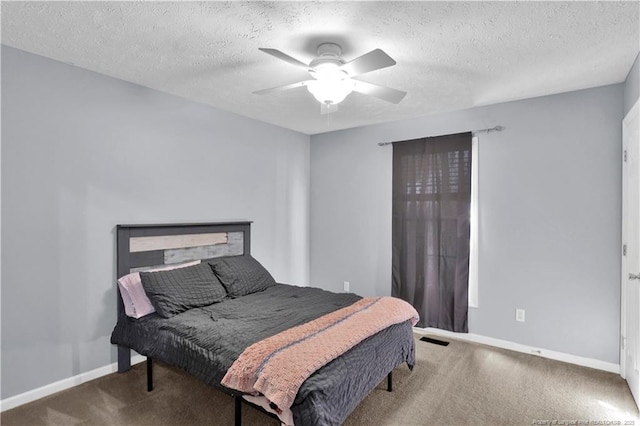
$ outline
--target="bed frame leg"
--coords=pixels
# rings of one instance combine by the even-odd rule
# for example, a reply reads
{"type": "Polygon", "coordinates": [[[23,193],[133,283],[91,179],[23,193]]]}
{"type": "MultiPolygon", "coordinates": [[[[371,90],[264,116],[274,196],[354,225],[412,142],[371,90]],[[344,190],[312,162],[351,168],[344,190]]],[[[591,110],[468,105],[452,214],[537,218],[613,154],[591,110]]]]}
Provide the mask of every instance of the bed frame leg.
{"type": "Polygon", "coordinates": [[[131,351],[129,348],[122,346],[118,346],[118,372],[123,373],[129,370],[131,365],[131,351]]]}
{"type": "Polygon", "coordinates": [[[387,377],[387,388],[388,392],[392,392],[393,388],[392,383],[392,375],[393,371],[390,371],[387,377]]]}
{"type": "Polygon", "coordinates": [[[241,412],[242,410],[242,397],[240,396],[236,396],[234,397],[235,407],[235,420],[234,422],[235,426],[241,426],[242,422],[241,412]]]}
{"type": "Polygon", "coordinates": [[[147,391],[150,392],[153,390],[153,360],[151,357],[147,357],[146,361],[147,379],[147,391]]]}

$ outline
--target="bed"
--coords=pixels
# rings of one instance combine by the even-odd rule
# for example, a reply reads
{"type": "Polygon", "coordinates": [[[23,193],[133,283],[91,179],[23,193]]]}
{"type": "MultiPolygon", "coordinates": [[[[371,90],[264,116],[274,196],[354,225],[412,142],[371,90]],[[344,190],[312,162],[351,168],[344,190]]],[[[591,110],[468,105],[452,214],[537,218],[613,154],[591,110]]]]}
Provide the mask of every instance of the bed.
{"type": "MultiPolygon", "coordinates": [[[[247,349],[288,331],[322,319],[364,302],[360,296],[350,293],[333,293],[316,288],[293,286],[274,282],[259,290],[239,294],[237,289],[244,289],[243,281],[253,280],[240,271],[237,278],[232,274],[236,287],[230,287],[224,282],[227,293],[214,303],[186,309],[182,308],[167,318],[156,311],[133,319],[125,308],[129,303],[127,291],[118,286],[118,319],[110,340],[118,346],[118,371],[123,373],[130,369],[131,349],[147,357],[147,391],[153,390],[153,359],[181,368],[200,380],[233,396],[235,400],[235,424],[240,425],[242,404],[249,404],[286,423],[300,425],[340,425],[356,406],[386,377],[388,390],[392,390],[392,370],[404,363],[413,369],[415,352],[411,321],[405,321],[387,326],[361,341],[311,374],[300,386],[291,404],[284,413],[274,406],[223,385],[223,381],[247,349]]],[[[193,262],[212,266],[220,278],[226,280],[224,268],[218,271],[216,265],[253,265],[250,248],[251,222],[141,225],[118,225],[117,230],[117,277],[122,278],[139,272],[146,284],[160,274],[145,272],[150,270],[193,262]]],[[[188,266],[182,270],[204,270],[208,268],[188,266]]]]}

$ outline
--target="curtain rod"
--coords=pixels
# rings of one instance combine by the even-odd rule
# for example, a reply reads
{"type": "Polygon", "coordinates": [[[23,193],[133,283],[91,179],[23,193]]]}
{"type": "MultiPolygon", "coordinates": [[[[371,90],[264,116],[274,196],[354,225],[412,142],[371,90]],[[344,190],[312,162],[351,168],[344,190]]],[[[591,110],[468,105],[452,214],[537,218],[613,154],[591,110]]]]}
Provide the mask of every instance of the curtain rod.
{"type": "MultiPolygon", "coordinates": [[[[495,127],[482,129],[472,130],[472,134],[483,133],[490,133],[496,131],[502,131],[506,128],[500,125],[496,125],[495,127]]],[[[402,141],[398,141],[400,142],[379,142],[378,145],[381,146],[389,145],[395,143],[402,143],[402,141]]],[[[428,136],[431,137],[438,137],[436,136],[428,136]]],[[[464,132],[459,132],[462,133],[464,132]]]]}

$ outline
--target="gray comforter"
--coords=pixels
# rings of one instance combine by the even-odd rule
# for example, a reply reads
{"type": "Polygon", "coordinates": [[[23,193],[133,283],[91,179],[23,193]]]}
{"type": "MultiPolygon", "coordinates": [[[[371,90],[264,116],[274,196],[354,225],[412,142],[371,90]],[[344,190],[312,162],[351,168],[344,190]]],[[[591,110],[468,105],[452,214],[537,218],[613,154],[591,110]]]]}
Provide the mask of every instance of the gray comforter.
{"type": "MultiPolygon", "coordinates": [[[[120,316],[111,338],[112,343],[132,348],[137,352],[182,368],[206,383],[221,388],[220,382],[227,370],[245,348],[253,343],[294,326],[304,323],[357,301],[361,297],[347,293],[333,293],[315,288],[278,284],[260,292],[187,311],[168,319],[153,314],[138,320],[120,316]]],[[[369,338],[313,374],[301,387],[292,408],[296,425],[340,425],[358,403],[394,368],[405,361],[412,369],[414,362],[414,343],[411,324],[406,322],[388,328],[369,338]]]]}

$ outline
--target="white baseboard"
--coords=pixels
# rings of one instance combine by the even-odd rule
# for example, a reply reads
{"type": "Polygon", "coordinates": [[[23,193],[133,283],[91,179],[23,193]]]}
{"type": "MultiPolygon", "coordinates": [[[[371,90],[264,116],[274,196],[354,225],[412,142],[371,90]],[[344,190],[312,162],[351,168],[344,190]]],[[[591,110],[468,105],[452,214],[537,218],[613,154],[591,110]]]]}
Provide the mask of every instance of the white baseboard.
{"type": "MultiPolygon", "coordinates": [[[[117,371],[117,363],[114,363],[65,379],[55,382],[27,392],[10,397],[0,401],[0,412],[5,411],[50,395],[112,373],[117,371]]],[[[134,355],[131,359],[132,365],[145,361],[146,357],[139,355],[134,355]]]]}
{"type": "Polygon", "coordinates": [[[416,332],[422,334],[438,335],[444,337],[473,342],[533,355],[596,369],[614,373],[620,374],[620,365],[595,359],[544,349],[536,348],[517,343],[470,333],[457,333],[434,328],[423,328],[413,327],[416,332]]]}
{"type": "MultiPolygon", "coordinates": [[[[543,349],[534,348],[521,344],[475,334],[463,333],[456,333],[434,328],[415,328],[413,330],[420,334],[429,334],[487,345],[565,362],[619,374],[620,370],[619,364],[543,349]]],[[[112,373],[117,371],[117,362],[62,380],[0,401],[0,412],[5,411],[81,384],[112,373]]],[[[131,361],[132,365],[145,361],[145,357],[141,355],[133,355],[131,361]]]]}

